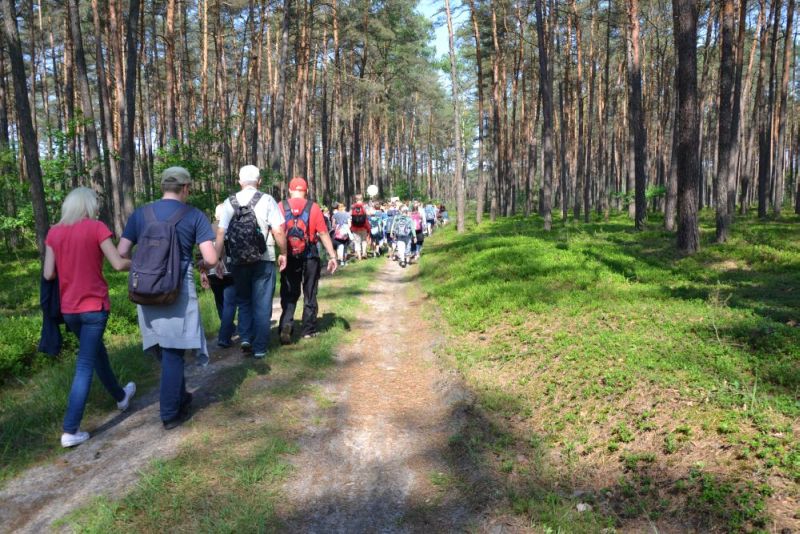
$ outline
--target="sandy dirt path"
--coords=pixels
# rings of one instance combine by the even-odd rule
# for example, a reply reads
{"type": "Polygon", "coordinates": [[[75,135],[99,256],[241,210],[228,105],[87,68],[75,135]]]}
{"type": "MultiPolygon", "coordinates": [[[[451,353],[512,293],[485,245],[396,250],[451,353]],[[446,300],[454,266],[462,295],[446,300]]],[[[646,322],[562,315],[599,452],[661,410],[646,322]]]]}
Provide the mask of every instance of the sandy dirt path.
{"type": "Polygon", "coordinates": [[[438,368],[433,351],[438,337],[424,319],[423,307],[428,305],[414,283],[416,268],[402,269],[394,262],[385,262],[371,285],[353,329],[351,340],[336,352],[337,367],[318,387],[333,405],[328,408],[309,402],[304,419],[320,423],[307,425],[305,434],[300,439],[300,453],[291,459],[297,470],[284,489],[288,500],[283,514],[288,531],[321,533],[396,532],[428,532],[459,531],[476,525],[465,500],[452,482],[455,478],[447,460],[448,440],[462,423],[461,409],[468,400],[456,377],[438,368]]]}
{"type": "MultiPolygon", "coordinates": [[[[65,516],[99,496],[117,499],[131,491],[145,469],[156,459],[167,459],[176,456],[181,442],[190,430],[186,425],[169,431],[164,430],[159,418],[158,405],[158,387],[143,394],[138,392],[127,412],[110,414],[95,427],[85,427],[92,435],[90,440],[67,452],[53,462],[32,468],[9,482],[0,492],[0,532],[36,533],[49,531],[53,522],[65,516]]],[[[204,368],[198,367],[191,356],[186,358],[187,390],[194,392],[193,413],[216,400],[215,379],[223,369],[242,364],[243,359],[238,349],[216,350],[215,339],[208,339],[212,363],[204,368]]],[[[273,320],[280,316],[280,303],[276,300],[273,304],[273,320]]]]}

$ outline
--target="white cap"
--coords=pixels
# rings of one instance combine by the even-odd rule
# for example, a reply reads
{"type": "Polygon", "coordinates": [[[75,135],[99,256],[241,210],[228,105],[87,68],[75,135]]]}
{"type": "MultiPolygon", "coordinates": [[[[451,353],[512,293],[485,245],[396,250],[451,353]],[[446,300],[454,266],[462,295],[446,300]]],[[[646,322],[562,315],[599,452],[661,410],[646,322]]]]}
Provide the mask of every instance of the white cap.
{"type": "Polygon", "coordinates": [[[257,183],[260,178],[260,170],[254,165],[246,165],[240,168],[239,175],[239,184],[253,184],[257,183]]]}

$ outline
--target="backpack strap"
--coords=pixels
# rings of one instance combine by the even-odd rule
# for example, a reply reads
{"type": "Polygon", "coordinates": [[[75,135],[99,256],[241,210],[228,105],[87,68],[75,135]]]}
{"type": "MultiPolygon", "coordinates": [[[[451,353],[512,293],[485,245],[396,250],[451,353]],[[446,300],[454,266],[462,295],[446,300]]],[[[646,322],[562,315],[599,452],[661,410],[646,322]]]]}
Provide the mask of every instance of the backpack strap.
{"type": "Polygon", "coordinates": [[[300,217],[304,217],[304,223],[305,221],[307,227],[309,226],[310,222],[310,214],[313,204],[314,203],[310,200],[306,200],[306,203],[300,217]]]}
{"type": "Polygon", "coordinates": [[[143,210],[143,214],[145,219],[145,226],[149,225],[157,221],[154,208],[154,202],[145,206],[143,210]]]}
{"type": "Polygon", "coordinates": [[[281,201],[281,207],[283,208],[284,214],[284,219],[288,220],[290,217],[293,219],[295,218],[293,212],[289,203],[288,199],[285,199],[281,201]]]}
{"type": "Polygon", "coordinates": [[[187,204],[184,204],[182,207],[175,211],[171,217],[167,221],[170,225],[174,226],[178,224],[182,219],[193,207],[187,204]]]}
{"type": "Polygon", "coordinates": [[[251,209],[253,209],[258,202],[259,202],[263,195],[260,191],[256,191],[256,192],[253,196],[247,206],[251,209]]]}
{"type": "Polygon", "coordinates": [[[234,194],[229,197],[229,201],[234,210],[235,211],[239,209],[240,208],[240,204],[238,202],[236,195],[234,194]]]}

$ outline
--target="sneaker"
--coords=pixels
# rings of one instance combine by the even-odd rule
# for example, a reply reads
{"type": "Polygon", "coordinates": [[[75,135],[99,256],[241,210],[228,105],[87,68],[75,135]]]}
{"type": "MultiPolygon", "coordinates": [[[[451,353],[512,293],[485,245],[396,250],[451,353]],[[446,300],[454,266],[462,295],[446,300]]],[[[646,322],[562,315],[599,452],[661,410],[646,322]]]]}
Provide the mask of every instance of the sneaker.
{"type": "Polygon", "coordinates": [[[242,341],[240,345],[242,352],[243,352],[247,353],[252,352],[252,347],[250,342],[246,341],[242,341]]]}
{"type": "Polygon", "coordinates": [[[88,440],[90,436],[88,432],[78,430],[75,434],[63,433],[61,437],[61,443],[62,447],[67,448],[76,446],[88,440]]]}
{"type": "Polygon", "coordinates": [[[193,398],[191,393],[187,392],[183,399],[180,406],[178,415],[171,419],[162,421],[165,430],[170,430],[179,426],[188,419],[193,398]]]}
{"type": "Polygon", "coordinates": [[[265,358],[267,353],[265,352],[258,352],[254,354],[254,358],[257,359],[263,359],[265,358]]]}
{"type": "Polygon", "coordinates": [[[124,411],[128,409],[130,402],[134,395],[136,391],[136,386],[134,382],[129,382],[123,389],[125,393],[125,397],[121,401],[117,402],[118,409],[124,411]]]}
{"type": "Polygon", "coordinates": [[[313,333],[308,333],[303,335],[303,338],[306,339],[310,339],[319,335],[319,332],[311,332],[313,333]]]}
{"type": "Polygon", "coordinates": [[[291,337],[292,327],[289,323],[280,328],[280,342],[283,346],[291,343],[291,337]]]}
{"type": "Polygon", "coordinates": [[[400,264],[401,268],[405,268],[407,264],[406,265],[406,261],[401,261],[400,264]]]}
{"type": "Polygon", "coordinates": [[[224,349],[230,348],[232,345],[232,343],[231,342],[219,341],[217,343],[217,347],[224,349]]]}

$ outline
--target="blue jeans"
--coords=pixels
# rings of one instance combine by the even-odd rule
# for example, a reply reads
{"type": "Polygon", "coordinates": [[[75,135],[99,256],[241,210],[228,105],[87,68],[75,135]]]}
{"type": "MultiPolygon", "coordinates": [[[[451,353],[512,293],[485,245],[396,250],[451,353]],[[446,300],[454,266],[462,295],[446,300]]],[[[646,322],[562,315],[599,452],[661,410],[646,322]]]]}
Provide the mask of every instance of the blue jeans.
{"type": "Polygon", "coordinates": [[[160,406],[160,416],[163,421],[168,421],[175,418],[179,415],[181,404],[184,402],[187,395],[185,384],[184,371],[184,349],[166,348],[160,347],[161,365],[160,406]]]}
{"type": "Polygon", "coordinates": [[[232,343],[232,337],[236,331],[236,326],[234,322],[237,304],[236,289],[233,283],[226,283],[220,280],[211,280],[214,275],[210,275],[211,287],[214,294],[216,306],[220,320],[220,326],[218,334],[218,342],[228,345],[232,343]]]}
{"type": "Polygon", "coordinates": [[[70,330],[79,337],[79,348],[74,376],[68,400],[67,409],[63,424],[63,431],[74,435],[79,429],[91,385],[93,374],[96,370],[99,379],[106,389],[117,402],[121,401],[125,398],[125,393],[119,384],[111,368],[107,351],[102,339],[109,315],[109,311],[99,311],[74,314],[64,314],[65,321],[70,330]]]}
{"type": "Polygon", "coordinates": [[[276,271],[274,262],[261,261],[251,264],[233,266],[234,285],[239,307],[239,334],[242,342],[250,342],[254,353],[266,353],[270,343],[270,329],[272,313],[272,303],[276,282],[276,271]]]}

